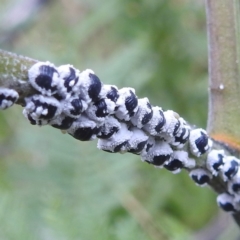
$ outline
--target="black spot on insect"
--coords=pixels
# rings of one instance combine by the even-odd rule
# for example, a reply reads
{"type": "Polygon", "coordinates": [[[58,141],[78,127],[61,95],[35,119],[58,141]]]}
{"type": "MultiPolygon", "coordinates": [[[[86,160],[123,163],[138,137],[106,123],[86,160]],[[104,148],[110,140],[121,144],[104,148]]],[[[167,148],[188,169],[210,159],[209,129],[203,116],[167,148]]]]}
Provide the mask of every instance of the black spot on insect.
{"type": "Polygon", "coordinates": [[[183,165],[182,161],[181,161],[177,159],[173,159],[173,160],[163,166],[168,170],[171,171],[175,171],[175,170],[183,168],[184,165],[183,165]]]}
{"type": "Polygon", "coordinates": [[[236,211],[232,203],[228,202],[222,203],[220,202],[219,204],[220,206],[223,210],[228,212],[232,212],[236,211]]]}
{"type": "Polygon", "coordinates": [[[66,117],[62,120],[61,124],[52,124],[51,126],[58,129],[65,130],[69,129],[74,121],[75,119],[70,117],[66,117]]]}
{"type": "Polygon", "coordinates": [[[102,84],[99,78],[94,74],[90,73],[89,76],[91,80],[91,83],[88,90],[88,94],[89,96],[92,100],[94,102],[98,100],[100,91],[101,91],[102,84]]]}
{"type": "Polygon", "coordinates": [[[148,152],[153,146],[153,144],[147,143],[146,148],[146,152],[148,152]]]}
{"type": "Polygon", "coordinates": [[[153,157],[153,161],[151,163],[154,165],[159,166],[163,165],[166,161],[170,159],[170,155],[166,154],[168,155],[163,155],[155,156],[153,157]]]}
{"type": "Polygon", "coordinates": [[[160,118],[158,123],[155,127],[155,131],[159,133],[162,129],[166,122],[166,120],[162,111],[160,109],[159,112],[161,116],[161,118],[160,118]]]}
{"type": "Polygon", "coordinates": [[[196,147],[197,147],[199,152],[202,154],[203,154],[207,151],[206,147],[208,144],[208,137],[205,133],[201,131],[201,136],[197,139],[195,141],[196,147]]]}
{"type": "Polygon", "coordinates": [[[234,160],[233,160],[231,161],[230,162],[230,166],[227,171],[226,170],[224,174],[228,177],[226,178],[230,179],[235,176],[238,170],[239,166],[238,162],[234,160]]]}
{"type": "Polygon", "coordinates": [[[190,132],[187,128],[182,128],[182,131],[180,136],[175,136],[175,142],[179,142],[181,144],[185,144],[189,138],[190,132]],[[185,135],[187,131],[187,135],[185,137],[185,135]]]}
{"type": "Polygon", "coordinates": [[[240,183],[233,183],[232,188],[232,190],[236,193],[238,193],[240,190],[240,183]]]}
{"type": "Polygon", "coordinates": [[[30,114],[27,115],[29,122],[30,120],[30,124],[35,125],[36,125],[36,121],[32,118],[30,114]]]}
{"type": "Polygon", "coordinates": [[[9,101],[13,103],[16,102],[17,98],[17,97],[10,96],[6,96],[6,95],[2,93],[1,95],[0,93],[0,105],[1,105],[3,100],[5,100],[9,101]]]}
{"type": "Polygon", "coordinates": [[[111,86],[111,90],[107,93],[106,97],[116,103],[117,99],[118,101],[119,95],[118,90],[116,88],[112,87],[111,86]]]}
{"type": "Polygon", "coordinates": [[[177,133],[180,127],[180,122],[178,119],[177,122],[174,127],[173,135],[174,137],[177,133]]]}
{"type": "Polygon", "coordinates": [[[113,127],[108,131],[110,132],[105,133],[104,131],[100,131],[100,133],[96,136],[99,138],[103,139],[107,139],[113,136],[113,134],[118,132],[119,130],[119,128],[117,127],[113,127]]]}
{"type": "Polygon", "coordinates": [[[47,119],[45,120],[52,119],[54,117],[58,108],[56,106],[49,104],[45,102],[42,102],[38,100],[33,100],[33,101],[35,105],[35,109],[36,111],[37,107],[41,106],[43,109],[47,109],[48,111],[46,115],[41,114],[40,117],[42,119],[47,119]]]}
{"type": "Polygon", "coordinates": [[[71,67],[69,67],[70,72],[69,76],[64,78],[65,82],[64,80],[64,85],[67,90],[67,92],[71,92],[72,91],[72,87],[77,84],[78,80],[79,82],[79,78],[80,77],[76,76],[76,71],[71,67]],[[70,84],[73,80],[74,82],[74,84],[70,84]]]}
{"type": "Polygon", "coordinates": [[[78,98],[75,99],[74,98],[71,102],[72,107],[73,105],[73,109],[70,110],[70,113],[73,115],[77,116],[81,114],[83,110],[82,100],[78,98]]]}
{"type": "Polygon", "coordinates": [[[106,103],[104,99],[102,99],[98,101],[94,104],[97,108],[96,112],[96,116],[98,117],[105,117],[109,115],[108,108],[106,103]]]}
{"type": "Polygon", "coordinates": [[[113,152],[118,152],[122,150],[122,147],[126,146],[127,142],[128,141],[124,141],[124,142],[118,145],[114,148],[113,152]]]}
{"type": "Polygon", "coordinates": [[[52,82],[52,80],[54,73],[56,73],[58,74],[57,70],[53,67],[46,65],[41,65],[39,68],[40,73],[39,76],[36,77],[35,81],[38,86],[42,88],[47,90],[51,90],[53,92],[57,90],[56,86],[51,86],[52,82]]]}
{"type": "Polygon", "coordinates": [[[143,142],[138,143],[137,147],[135,149],[131,149],[127,152],[136,153],[140,153],[144,148],[147,142],[147,140],[145,141],[141,141],[143,142]]]}
{"type": "Polygon", "coordinates": [[[202,185],[203,185],[209,182],[210,181],[210,177],[209,176],[205,174],[200,176],[192,174],[194,175],[191,176],[192,178],[197,184],[202,185]]]}
{"type": "Polygon", "coordinates": [[[142,119],[141,123],[144,125],[146,124],[152,119],[153,115],[153,111],[150,103],[148,101],[147,106],[150,110],[150,112],[145,114],[143,118],[142,119]]]}
{"type": "Polygon", "coordinates": [[[70,135],[72,135],[75,138],[81,141],[87,141],[91,140],[91,138],[95,135],[99,133],[100,129],[98,128],[82,127],[84,128],[80,128],[76,129],[74,133],[70,135]]]}
{"type": "Polygon", "coordinates": [[[138,100],[135,94],[130,90],[130,96],[128,96],[125,100],[125,105],[129,115],[131,118],[134,114],[134,111],[136,108],[138,104],[138,100]]]}
{"type": "Polygon", "coordinates": [[[213,167],[214,170],[219,171],[220,166],[224,165],[223,164],[223,160],[224,156],[222,154],[218,154],[218,161],[214,163],[212,167],[213,167]]]}

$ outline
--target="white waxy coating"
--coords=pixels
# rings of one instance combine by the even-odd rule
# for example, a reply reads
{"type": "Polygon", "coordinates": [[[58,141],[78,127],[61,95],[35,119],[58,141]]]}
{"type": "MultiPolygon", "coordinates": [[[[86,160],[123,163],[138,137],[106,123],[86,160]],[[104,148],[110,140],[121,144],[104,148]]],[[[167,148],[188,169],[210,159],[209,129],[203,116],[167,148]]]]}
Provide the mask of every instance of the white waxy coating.
{"type": "Polygon", "coordinates": [[[224,210],[228,212],[232,212],[239,211],[240,209],[239,204],[238,204],[234,201],[234,197],[231,195],[227,193],[222,193],[217,196],[217,202],[218,206],[220,206],[224,210]]]}
{"type": "MultiPolygon", "coordinates": [[[[182,163],[183,167],[190,167],[188,166],[191,164],[192,166],[192,160],[188,158],[188,152],[181,150],[176,150],[178,151],[173,151],[173,152],[169,161],[166,162],[167,166],[169,163],[170,165],[172,161],[176,161],[177,160],[182,163]],[[191,163],[189,165],[189,160],[191,163]]],[[[177,168],[176,170],[172,170],[170,171],[174,174],[178,174],[177,173],[181,172],[181,168],[177,168]]]]}
{"type": "Polygon", "coordinates": [[[239,200],[240,198],[240,169],[238,169],[238,171],[234,177],[226,183],[228,183],[228,192],[236,196],[238,196],[239,200]]]}
{"type": "Polygon", "coordinates": [[[239,168],[240,160],[237,158],[233,156],[225,156],[224,159],[224,163],[221,167],[220,170],[222,174],[223,180],[226,181],[230,180],[231,179],[236,175],[239,168]]]}
{"type": "Polygon", "coordinates": [[[190,131],[189,142],[190,150],[194,156],[199,157],[203,154],[210,150],[212,146],[212,142],[207,135],[206,131],[203,129],[199,128],[190,131]],[[196,142],[199,142],[197,145],[196,142]]]}
{"type": "MultiPolygon", "coordinates": [[[[88,106],[84,100],[80,99],[77,97],[72,96],[67,99],[62,100],[61,102],[62,108],[64,110],[62,110],[65,115],[75,118],[78,118],[82,113],[83,112],[88,108],[88,106]],[[73,107],[72,101],[74,101],[75,100],[82,102],[79,104],[82,106],[78,106],[82,109],[77,115],[76,113],[72,113],[72,111],[76,110],[75,107],[74,105],[73,107]]],[[[77,111],[79,110],[78,108],[77,111]]]]}
{"type": "Polygon", "coordinates": [[[215,150],[211,150],[208,154],[206,162],[206,166],[211,172],[215,177],[218,173],[223,164],[224,159],[223,159],[225,155],[224,150],[217,150],[213,149],[215,150]]]}
{"type": "Polygon", "coordinates": [[[41,95],[33,95],[33,96],[29,98],[25,98],[26,102],[26,105],[23,111],[23,114],[27,119],[29,115],[33,120],[35,120],[37,125],[45,125],[49,123],[49,121],[55,118],[60,115],[62,111],[62,107],[59,101],[52,97],[49,97],[41,95]]]}
{"type": "Polygon", "coordinates": [[[74,68],[72,65],[68,64],[64,65],[62,65],[57,68],[57,69],[59,73],[60,80],[58,86],[58,93],[62,96],[66,98],[68,98],[73,94],[78,94],[79,90],[79,76],[80,72],[79,70],[74,68]],[[71,80],[68,84],[69,88],[71,88],[71,91],[68,91],[68,90],[64,84],[66,80],[67,79],[72,75],[70,74],[74,74],[75,76],[75,78],[71,80]]]}
{"type": "MultiPolygon", "coordinates": [[[[99,138],[101,138],[101,136],[105,136],[110,134],[110,136],[112,132],[114,129],[114,133],[118,131],[119,131],[120,127],[121,129],[121,124],[117,119],[112,116],[107,116],[109,117],[106,117],[103,125],[102,125],[100,133],[98,135],[99,138]]],[[[109,137],[112,138],[112,137],[113,136],[109,137]]]]}
{"type": "MultiPolygon", "coordinates": [[[[170,159],[170,155],[174,152],[173,151],[169,145],[169,144],[163,141],[158,141],[160,140],[154,142],[156,143],[150,148],[148,152],[144,151],[142,151],[141,156],[142,161],[146,161],[150,163],[153,163],[154,159],[154,157],[162,156],[169,157],[170,159]]],[[[155,167],[162,168],[165,162],[160,163],[162,164],[156,166],[155,164],[155,167]]]]}
{"type": "Polygon", "coordinates": [[[171,110],[166,110],[168,111],[164,111],[164,116],[166,121],[162,129],[162,133],[164,133],[168,135],[169,137],[173,137],[173,134],[176,126],[178,123],[180,127],[180,124],[178,120],[179,119],[179,115],[173,111],[171,110]]]}
{"type": "Polygon", "coordinates": [[[105,118],[109,115],[113,114],[114,112],[115,106],[116,106],[114,102],[109,99],[105,98],[107,99],[101,99],[101,101],[105,100],[104,101],[107,107],[103,111],[104,116],[102,117],[98,117],[96,114],[98,108],[95,103],[91,103],[86,110],[86,115],[91,119],[97,122],[97,123],[101,123],[105,121],[105,118]]]}
{"type": "Polygon", "coordinates": [[[139,128],[142,128],[145,124],[142,123],[142,121],[146,114],[150,114],[152,111],[151,107],[150,109],[149,107],[150,103],[148,98],[141,98],[143,99],[138,99],[138,110],[134,116],[130,119],[133,125],[139,128]]]}
{"type": "Polygon", "coordinates": [[[79,89],[79,93],[82,99],[86,101],[87,105],[88,104],[93,100],[89,97],[88,92],[89,88],[92,83],[89,74],[95,74],[93,70],[89,69],[88,69],[84,70],[84,71],[80,73],[79,78],[79,85],[78,83],[79,89]]]}
{"type": "MultiPolygon", "coordinates": [[[[75,132],[79,129],[87,128],[94,129],[99,126],[95,123],[95,122],[89,119],[86,115],[82,114],[76,121],[74,121],[70,128],[67,130],[67,134],[68,132],[69,134],[74,136],[75,132]]],[[[93,140],[96,139],[96,135],[94,133],[89,140],[93,140]]]]}
{"type": "MultiPolygon", "coordinates": [[[[116,117],[121,120],[129,121],[131,117],[127,108],[126,107],[126,100],[127,98],[132,96],[132,92],[135,96],[135,89],[131,88],[124,87],[126,88],[121,88],[119,91],[119,97],[116,103],[117,110],[115,112],[116,117]]],[[[138,106],[136,106],[133,110],[134,113],[136,113],[138,109],[138,106]]]]}
{"type": "Polygon", "coordinates": [[[129,141],[128,142],[128,147],[127,145],[128,150],[135,149],[137,149],[139,143],[141,143],[147,141],[149,137],[144,133],[145,132],[141,130],[136,127],[133,127],[129,129],[132,133],[132,135],[129,141]]]}
{"type": "Polygon", "coordinates": [[[10,107],[18,100],[19,96],[19,95],[16,91],[12,89],[4,88],[1,87],[0,90],[0,109],[6,109],[10,107]]]}
{"type": "Polygon", "coordinates": [[[117,93],[118,91],[118,90],[117,86],[113,85],[104,84],[101,89],[99,96],[99,98],[106,98],[110,91],[111,93],[112,89],[112,88],[116,90],[117,93]]]}
{"type": "Polygon", "coordinates": [[[160,122],[162,122],[164,127],[165,121],[164,115],[163,117],[160,112],[162,112],[163,114],[162,108],[161,108],[157,106],[154,107],[152,107],[153,113],[153,115],[150,121],[144,126],[143,125],[143,129],[149,133],[150,135],[155,136],[160,135],[158,134],[162,131],[158,131],[157,132],[156,127],[159,123],[160,122]]]}
{"type": "Polygon", "coordinates": [[[189,176],[194,180],[195,184],[201,187],[207,186],[208,179],[210,180],[212,177],[212,175],[204,169],[202,168],[198,168],[194,169],[189,172],[189,176]]]}
{"type": "Polygon", "coordinates": [[[29,82],[32,86],[34,88],[38,91],[44,95],[49,96],[50,96],[56,93],[57,91],[57,86],[58,86],[60,81],[59,74],[55,65],[47,61],[48,62],[38,62],[31,67],[28,71],[29,82]],[[38,78],[41,74],[42,76],[41,67],[44,67],[53,69],[53,72],[51,72],[52,76],[48,76],[51,77],[51,80],[48,79],[48,83],[45,82],[44,85],[49,87],[41,87],[36,81],[37,77],[38,78]]]}
{"type": "Polygon", "coordinates": [[[126,145],[127,141],[129,141],[132,135],[132,132],[128,130],[127,125],[124,123],[120,123],[121,125],[120,130],[116,133],[109,139],[99,139],[97,145],[98,148],[102,150],[113,152],[115,151],[116,147],[120,146],[121,144],[125,144],[119,150],[119,152],[125,152],[126,150],[126,145]]]}

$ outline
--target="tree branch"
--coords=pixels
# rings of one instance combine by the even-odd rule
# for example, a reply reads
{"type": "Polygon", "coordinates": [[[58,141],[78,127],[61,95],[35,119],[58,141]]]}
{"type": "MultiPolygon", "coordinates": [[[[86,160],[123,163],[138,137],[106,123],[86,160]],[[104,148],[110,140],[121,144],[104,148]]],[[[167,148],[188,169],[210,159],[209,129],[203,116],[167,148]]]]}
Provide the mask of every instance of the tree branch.
{"type": "Polygon", "coordinates": [[[240,44],[239,40],[240,35],[239,24],[239,1],[211,0],[206,0],[207,25],[208,37],[209,61],[209,101],[208,124],[208,133],[216,140],[222,142],[239,151],[240,149],[240,126],[239,122],[240,116],[240,87],[239,74],[240,54],[239,50],[240,44]]]}

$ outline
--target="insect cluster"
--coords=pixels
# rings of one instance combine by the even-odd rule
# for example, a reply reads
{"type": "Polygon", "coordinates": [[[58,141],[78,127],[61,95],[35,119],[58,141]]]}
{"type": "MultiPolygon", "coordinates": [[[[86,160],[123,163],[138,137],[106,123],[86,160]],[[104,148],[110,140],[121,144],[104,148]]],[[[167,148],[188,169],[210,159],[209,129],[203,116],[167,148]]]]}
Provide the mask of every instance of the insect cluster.
{"type": "MultiPolygon", "coordinates": [[[[239,160],[233,157],[227,157],[222,150],[211,150],[212,142],[205,130],[200,128],[192,129],[185,120],[172,110],[165,111],[160,107],[151,105],[148,98],[137,98],[134,88],[126,88],[118,89],[115,85],[104,85],[91,69],[80,72],[71,65],[63,65],[56,68],[51,62],[38,62],[31,67],[28,72],[29,82],[38,93],[26,98],[25,99],[24,115],[32,125],[48,125],[63,130],[76,139],[83,141],[98,139],[97,148],[112,153],[122,153],[129,152],[140,156],[143,161],[153,165],[158,168],[164,168],[174,173],[178,173],[184,168],[188,169],[190,177],[200,186],[206,186],[214,175],[221,174],[223,180],[229,182],[229,193],[224,193],[218,196],[217,202],[225,211],[238,211],[237,197],[240,192],[240,173],[238,173],[239,160]],[[198,159],[207,157],[207,166],[198,165],[198,159]]],[[[0,90],[0,105],[2,109],[12,105],[19,95],[13,90],[0,90]]]]}

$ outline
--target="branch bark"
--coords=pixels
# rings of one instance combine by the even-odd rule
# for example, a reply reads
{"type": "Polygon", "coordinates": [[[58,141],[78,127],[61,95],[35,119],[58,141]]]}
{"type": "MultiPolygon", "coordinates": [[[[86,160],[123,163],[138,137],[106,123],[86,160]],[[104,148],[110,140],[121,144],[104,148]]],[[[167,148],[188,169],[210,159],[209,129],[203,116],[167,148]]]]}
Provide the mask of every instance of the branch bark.
{"type": "Polygon", "coordinates": [[[209,63],[209,102],[208,125],[208,133],[216,140],[225,143],[231,148],[236,149],[239,153],[240,149],[240,126],[239,122],[240,116],[240,83],[239,79],[240,49],[240,33],[239,10],[240,4],[238,0],[229,1],[223,0],[206,0],[207,26],[208,35],[209,63]]]}
{"type": "MultiPolygon", "coordinates": [[[[240,147],[240,126],[239,122],[240,118],[240,71],[240,24],[239,17],[240,1],[238,0],[229,1],[223,0],[206,0],[207,29],[208,33],[209,73],[209,101],[208,124],[207,129],[211,137],[217,141],[224,144],[229,150],[235,150],[235,155],[239,157],[240,147]]],[[[240,225],[240,214],[239,213],[232,215],[239,227],[240,225]]]]}
{"type": "Polygon", "coordinates": [[[27,96],[32,95],[34,92],[33,88],[30,85],[27,81],[28,79],[28,70],[33,64],[37,62],[37,60],[22,56],[2,50],[0,50],[0,86],[14,89],[18,92],[20,97],[18,102],[19,104],[23,104],[23,99],[27,96]]]}

